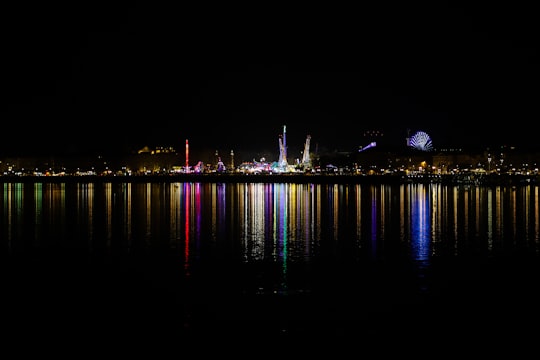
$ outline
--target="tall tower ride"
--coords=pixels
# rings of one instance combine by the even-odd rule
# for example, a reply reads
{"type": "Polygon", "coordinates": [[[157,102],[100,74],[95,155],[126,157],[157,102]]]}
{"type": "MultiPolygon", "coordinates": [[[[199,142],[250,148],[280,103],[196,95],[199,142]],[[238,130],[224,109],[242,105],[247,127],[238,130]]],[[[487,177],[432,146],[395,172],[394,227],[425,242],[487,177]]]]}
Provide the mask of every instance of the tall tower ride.
{"type": "Polygon", "coordinates": [[[306,141],[304,145],[304,148],[302,160],[302,165],[306,168],[310,168],[311,166],[310,147],[310,142],[311,136],[309,135],[307,135],[306,141]]]}
{"type": "Polygon", "coordinates": [[[286,133],[286,125],[283,125],[283,132],[281,136],[280,134],[279,141],[279,148],[280,152],[278,164],[280,167],[285,168],[288,166],[287,157],[286,133]]]}
{"type": "Polygon", "coordinates": [[[185,172],[188,173],[189,173],[189,148],[188,139],[186,139],[185,144],[185,172]]]}

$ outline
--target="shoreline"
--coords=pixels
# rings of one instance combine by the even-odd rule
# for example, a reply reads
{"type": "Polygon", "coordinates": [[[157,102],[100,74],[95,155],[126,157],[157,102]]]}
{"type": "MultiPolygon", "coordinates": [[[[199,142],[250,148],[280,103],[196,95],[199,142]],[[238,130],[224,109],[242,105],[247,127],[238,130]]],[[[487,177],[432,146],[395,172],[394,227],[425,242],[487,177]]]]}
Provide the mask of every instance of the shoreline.
{"type": "Polygon", "coordinates": [[[540,175],[534,175],[494,174],[473,176],[469,175],[432,175],[410,176],[401,174],[381,175],[332,174],[218,174],[185,174],[161,175],[113,176],[86,175],[82,176],[73,175],[53,176],[16,176],[8,175],[0,176],[0,183],[172,183],[176,182],[205,183],[268,183],[329,184],[436,184],[461,185],[479,185],[483,186],[496,185],[534,185],[540,183],[540,175]]]}

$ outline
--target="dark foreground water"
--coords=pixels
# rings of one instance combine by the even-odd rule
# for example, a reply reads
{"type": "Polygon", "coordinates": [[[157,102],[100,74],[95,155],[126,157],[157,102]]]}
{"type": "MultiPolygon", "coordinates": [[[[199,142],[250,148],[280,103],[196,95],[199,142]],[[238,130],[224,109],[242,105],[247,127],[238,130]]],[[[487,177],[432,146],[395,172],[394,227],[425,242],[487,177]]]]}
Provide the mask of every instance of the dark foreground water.
{"type": "Polygon", "coordinates": [[[70,356],[158,352],[165,349],[175,357],[188,354],[251,355],[331,352],[336,356],[341,350],[355,357],[396,353],[440,357],[454,354],[518,354],[535,348],[540,330],[540,199],[537,185],[479,187],[414,184],[392,185],[345,184],[183,183],[113,184],[5,183],[0,194],[2,260],[3,340],[19,353],[64,354],[70,356]]]}

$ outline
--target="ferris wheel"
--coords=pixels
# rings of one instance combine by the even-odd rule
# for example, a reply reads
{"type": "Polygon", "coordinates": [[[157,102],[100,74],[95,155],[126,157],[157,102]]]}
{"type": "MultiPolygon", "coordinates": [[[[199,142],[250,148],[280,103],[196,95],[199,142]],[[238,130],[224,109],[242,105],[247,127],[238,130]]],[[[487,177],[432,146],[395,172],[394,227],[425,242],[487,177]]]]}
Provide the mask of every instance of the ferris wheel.
{"type": "Polygon", "coordinates": [[[410,146],[418,150],[425,151],[429,151],[433,150],[433,147],[432,142],[430,136],[426,133],[422,131],[418,131],[410,138],[409,145],[410,146]]]}

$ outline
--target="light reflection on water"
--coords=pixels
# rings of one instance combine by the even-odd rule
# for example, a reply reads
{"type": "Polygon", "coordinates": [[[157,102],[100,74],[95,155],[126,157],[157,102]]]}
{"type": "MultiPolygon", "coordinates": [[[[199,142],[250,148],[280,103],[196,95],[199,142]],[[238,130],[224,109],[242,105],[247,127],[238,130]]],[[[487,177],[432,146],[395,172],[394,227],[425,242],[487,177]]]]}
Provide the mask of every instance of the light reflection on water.
{"type": "MultiPolygon", "coordinates": [[[[265,299],[271,295],[295,297],[311,293],[343,301],[343,318],[359,321],[364,311],[379,315],[393,298],[398,303],[424,303],[422,296],[429,296],[443,287],[436,279],[450,277],[441,270],[441,264],[455,263],[457,258],[482,264],[491,259],[513,255],[536,257],[539,249],[540,219],[539,192],[536,185],[482,187],[433,184],[372,185],[366,184],[209,183],[4,183],[0,196],[2,219],[0,230],[3,254],[8,258],[25,258],[27,254],[50,256],[56,261],[64,257],[75,256],[90,263],[120,264],[121,272],[141,273],[184,299],[187,289],[196,289],[209,298],[237,291],[250,299],[265,299]]],[[[310,327],[304,323],[314,309],[304,304],[307,309],[296,323],[288,315],[274,314],[280,323],[274,325],[279,333],[310,327]]],[[[202,295],[185,307],[184,328],[196,328],[196,321],[192,319],[202,295]]],[[[327,324],[337,327],[348,327],[327,315],[327,324]]],[[[262,320],[252,320],[246,314],[245,322],[262,320]]]]}
{"type": "Polygon", "coordinates": [[[59,242],[68,247],[83,248],[90,252],[115,248],[118,252],[128,252],[137,249],[160,247],[176,251],[181,249],[186,266],[207,256],[241,260],[245,262],[270,261],[283,263],[312,261],[320,256],[361,259],[368,258],[375,259],[392,255],[408,253],[409,258],[426,268],[433,257],[480,253],[496,255],[501,252],[524,250],[537,253],[540,234],[538,187],[531,185],[520,187],[480,187],[409,184],[400,185],[243,183],[239,184],[203,183],[130,183],[78,184],[36,183],[32,184],[6,183],[0,195],[2,217],[1,230],[3,248],[8,252],[25,251],[33,247],[47,247],[59,242]]]}

